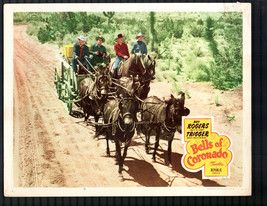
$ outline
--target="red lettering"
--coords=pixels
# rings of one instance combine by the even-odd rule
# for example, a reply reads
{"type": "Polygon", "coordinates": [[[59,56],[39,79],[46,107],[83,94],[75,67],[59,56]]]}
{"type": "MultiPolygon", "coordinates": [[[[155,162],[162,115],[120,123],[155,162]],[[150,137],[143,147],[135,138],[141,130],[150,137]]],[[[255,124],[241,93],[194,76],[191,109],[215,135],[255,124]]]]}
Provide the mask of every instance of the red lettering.
{"type": "Polygon", "coordinates": [[[196,154],[198,151],[197,145],[195,144],[194,144],[190,146],[192,148],[193,152],[193,154],[196,154]]]}
{"type": "Polygon", "coordinates": [[[207,159],[211,159],[212,157],[211,158],[211,153],[209,153],[211,152],[207,153],[207,159]]]}
{"type": "Polygon", "coordinates": [[[191,155],[187,160],[188,165],[193,166],[195,165],[190,163],[190,159],[192,159],[191,155]]]}
{"type": "MultiPolygon", "coordinates": [[[[201,143],[198,147],[198,150],[202,151],[204,148],[202,147],[204,147],[201,143]]],[[[203,143],[203,140],[202,141],[203,143]]]]}
{"type": "Polygon", "coordinates": [[[223,152],[222,156],[224,156],[222,157],[226,159],[228,157],[228,153],[227,152],[223,152]]]}
{"type": "Polygon", "coordinates": [[[221,147],[218,153],[217,151],[217,157],[219,157],[219,159],[222,155],[222,149],[221,147]]]}
{"type": "MultiPolygon", "coordinates": [[[[209,142],[209,148],[210,150],[213,146],[213,143],[211,142],[209,142]]],[[[207,133],[208,133],[208,132],[207,131],[207,133]]]]}

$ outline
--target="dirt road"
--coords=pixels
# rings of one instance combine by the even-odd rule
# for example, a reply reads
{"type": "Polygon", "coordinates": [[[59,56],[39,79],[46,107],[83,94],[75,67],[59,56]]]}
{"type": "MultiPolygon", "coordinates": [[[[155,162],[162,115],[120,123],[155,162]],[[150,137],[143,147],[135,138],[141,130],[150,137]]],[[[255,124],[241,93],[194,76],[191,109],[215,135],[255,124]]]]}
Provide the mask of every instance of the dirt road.
{"type": "MultiPolygon", "coordinates": [[[[94,127],[84,125],[83,118],[76,118],[68,115],[63,105],[56,95],[54,85],[54,68],[59,67],[60,63],[57,57],[60,51],[50,45],[43,45],[26,35],[26,25],[16,25],[14,29],[14,149],[14,178],[15,186],[24,187],[80,187],[109,186],[113,187],[158,186],[240,186],[242,182],[242,158],[236,154],[234,161],[231,165],[231,178],[218,180],[202,180],[202,172],[190,173],[183,169],[181,165],[181,159],[184,152],[184,146],[181,141],[181,134],[177,133],[173,142],[173,150],[172,157],[174,165],[172,169],[165,165],[167,142],[161,140],[156,163],[151,160],[152,155],[145,153],[143,140],[135,136],[128,151],[123,173],[124,181],[120,181],[118,177],[118,167],[115,163],[114,154],[114,145],[110,144],[112,158],[105,155],[106,143],[102,136],[99,140],[93,139],[94,127]]],[[[191,115],[202,115],[215,116],[215,129],[227,134],[234,140],[233,151],[237,154],[242,152],[242,89],[232,92],[220,93],[221,106],[216,106],[214,102],[215,92],[209,84],[186,83],[184,86],[191,98],[186,99],[186,105],[191,111],[191,115]],[[229,123],[226,113],[235,114],[235,119],[229,123]]],[[[169,83],[152,83],[151,95],[164,96],[172,92],[169,83]]]]}

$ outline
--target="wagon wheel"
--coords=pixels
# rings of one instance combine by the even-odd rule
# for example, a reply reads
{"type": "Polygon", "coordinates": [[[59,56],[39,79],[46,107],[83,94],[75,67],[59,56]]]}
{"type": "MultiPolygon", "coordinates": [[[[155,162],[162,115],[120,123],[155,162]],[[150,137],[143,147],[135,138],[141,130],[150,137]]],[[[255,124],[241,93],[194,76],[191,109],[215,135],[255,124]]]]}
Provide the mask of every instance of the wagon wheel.
{"type": "Polygon", "coordinates": [[[55,67],[55,72],[54,81],[58,97],[60,100],[61,94],[60,96],[61,92],[61,90],[60,92],[61,88],[61,82],[60,77],[58,71],[57,67],[56,69],[55,67]]]}
{"type": "Polygon", "coordinates": [[[77,78],[74,72],[72,72],[73,78],[72,77],[73,81],[73,86],[72,84],[73,88],[73,92],[77,95],[78,95],[78,91],[77,78]]]}
{"type": "Polygon", "coordinates": [[[64,82],[64,88],[62,89],[63,101],[66,104],[67,108],[69,114],[71,114],[72,108],[72,103],[73,97],[71,87],[69,83],[70,82],[64,82]]]}

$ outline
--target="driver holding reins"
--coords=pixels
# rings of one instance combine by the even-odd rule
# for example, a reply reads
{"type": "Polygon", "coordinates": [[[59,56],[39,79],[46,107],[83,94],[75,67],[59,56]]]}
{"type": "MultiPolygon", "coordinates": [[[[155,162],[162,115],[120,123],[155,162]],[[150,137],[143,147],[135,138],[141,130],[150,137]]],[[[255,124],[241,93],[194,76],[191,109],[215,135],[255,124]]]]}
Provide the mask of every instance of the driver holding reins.
{"type": "Polygon", "coordinates": [[[78,38],[78,43],[75,43],[73,49],[73,55],[72,64],[73,70],[76,74],[77,70],[77,65],[78,61],[76,60],[79,60],[82,64],[87,66],[88,69],[88,67],[87,63],[85,59],[88,58],[89,54],[89,49],[88,47],[85,43],[86,38],[82,35],[81,34],[78,38]]]}

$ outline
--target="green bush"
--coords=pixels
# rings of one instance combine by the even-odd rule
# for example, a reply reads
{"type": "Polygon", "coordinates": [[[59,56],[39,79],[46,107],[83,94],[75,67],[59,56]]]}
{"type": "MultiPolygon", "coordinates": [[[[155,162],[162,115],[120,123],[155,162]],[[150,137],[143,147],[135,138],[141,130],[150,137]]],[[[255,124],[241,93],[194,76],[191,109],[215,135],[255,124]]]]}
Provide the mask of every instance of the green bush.
{"type": "Polygon", "coordinates": [[[189,27],[190,29],[190,34],[194,37],[203,37],[204,33],[204,26],[202,25],[200,25],[195,22],[191,23],[189,27]]]}

